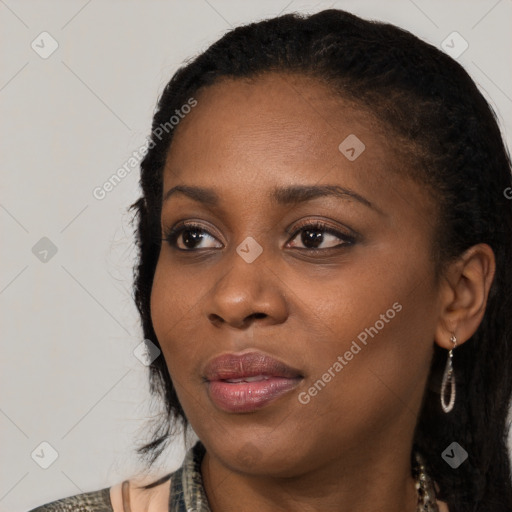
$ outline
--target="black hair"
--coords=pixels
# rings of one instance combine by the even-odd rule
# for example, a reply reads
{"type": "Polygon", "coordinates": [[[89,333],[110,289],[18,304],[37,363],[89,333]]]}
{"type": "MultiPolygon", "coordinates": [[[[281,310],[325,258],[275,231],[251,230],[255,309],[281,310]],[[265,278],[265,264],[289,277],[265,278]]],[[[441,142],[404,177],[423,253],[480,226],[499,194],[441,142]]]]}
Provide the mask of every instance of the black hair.
{"type": "MultiPolygon", "coordinates": [[[[502,139],[495,113],[462,66],[443,52],[406,31],[390,24],[365,20],[344,11],[331,9],[311,15],[289,14],[235,28],[177,71],[166,86],[159,100],[153,119],[150,149],[141,163],[141,196],[133,205],[139,259],[134,269],[134,299],[140,313],[144,337],[159,347],[150,316],[150,293],[161,244],[162,172],[175,130],[157,131],[171,116],[204,88],[227,78],[254,78],[266,73],[294,73],[314,78],[330,87],[334,93],[373,114],[387,128],[390,136],[403,140],[407,155],[406,173],[423,184],[435,200],[438,212],[433,253],[436,263],[436,277],[441,277],[443,268],[470,247],[479,243],[488,243],[496,256],[496,276],[490,289],[486,311],[480,326],[472,337],[454,351],[454,365],[457,387],[456,407],[447,415],[440,408],[440,384],[448,352],[434,344],[430,374],[414,436],[414,449],[422,453],[428,471],[439,485],[438,498],[447,502],[450,512],[498,512],[512,510],[512,490],[510,464],[507,446],[508,416],[512,386],[512,201],[506,198],[505,190],[512,190],[510,157],[502,139]],[[454,440],[468,452],[469,458],[455,470],[442,459],[442,453],[454,440]]],[[[159,357],[150,366],[150,389],[152,394],[161,398],[166,406],[151,441],[137,450],[150,467],[163,451],[178,424],[188,425],[163,357],[159,357]]]]}

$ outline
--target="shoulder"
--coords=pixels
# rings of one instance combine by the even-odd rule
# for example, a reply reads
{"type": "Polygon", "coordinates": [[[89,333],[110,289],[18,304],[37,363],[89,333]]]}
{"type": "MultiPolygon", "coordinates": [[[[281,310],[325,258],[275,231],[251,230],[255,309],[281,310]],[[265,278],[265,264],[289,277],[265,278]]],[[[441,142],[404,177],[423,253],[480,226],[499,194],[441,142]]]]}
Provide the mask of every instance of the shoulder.
{"type": "Polygon", "coordinates": [[[437,500],[438,508],[439,512],[449,512],[449,510],[447,505],[445,502],[437,500]]]}
{"type": "Polygon", "coordinates": [[[139,479],[127,480],[110,487],[95,491],[74,495],[42,505],[27,512],[143,512],[153,512],[167,510],[170,494],[171,477],[168,475],[159,480],[143,481],[139,479]],[[151,483],[158,484],[148,489],[140,488],[151,483]]]}
{"type": "Polygon", "coordinates": [[[170,497],[172,474],[169,474],[158,480],[154,478],[150,480],[132,479],[126,481],[118,484],[110,488],[110,496],[113,512],[159,512],[163,510],[167,510],[170,497]],[[152,488],[144,489],[143,486],[152,484],[152,488]]]}
{"type": "Polygon", "coordinates": [[[205,451],[202,443],[198,442],[188,450],[182,466],[174,471],[159,478],[154,475],[148,476],[138,476],[112,486],[96,491],[75,495],[45,504],[27,512],[159,512],[169,509],[171,502],[175,508],[181,510],[184,506],[184,496],[187,495],[199,503],[207,502],[201,483],[200,464],[205,451]]]}
{"type": "Polygon", "coordinates": [[[38,507],[29,511],[30,512],[114,512],[110,498],[110,488],[105,488],[100,490],[79,494],[54,501],[38,507]]]}

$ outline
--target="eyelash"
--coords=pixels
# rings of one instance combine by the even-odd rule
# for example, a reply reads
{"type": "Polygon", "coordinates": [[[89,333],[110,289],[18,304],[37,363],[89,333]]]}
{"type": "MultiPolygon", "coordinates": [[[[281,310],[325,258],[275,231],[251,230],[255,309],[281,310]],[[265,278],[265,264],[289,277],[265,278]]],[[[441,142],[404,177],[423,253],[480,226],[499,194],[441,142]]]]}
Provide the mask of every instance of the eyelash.
{"type": "MultiPolygon", "coordinates": [[[[307,251],[311,253],[320,253],[340,249],[345,246],[354,244],[357,238],[334,229],[328,225],[318,221],[305,221],[302,225],[296,226],[294,230],[287,230],[287,234],[291,237],[288,242],[294,239],[300,232],[305,230],[322,231],[323,233],[330,234],[344,241],[333,247],[329,247],[324,249],[312,248],[295,248],[302,251],[307,251]]],[[[186,249],[178,248],[176,243],[178,238],[183,232],[188,230],[193,231],[198,231],[202,233],[206,233],[211,237],[215,238],[212,234],[201,225],[193,222],[188,222],[185,224],[179,224],[165,231],[164,240],[166,242],[175,249],[184,252],[192,252],[202,250],[200,249],[186,249]]]]}
{"type": "Polygon", "coordinates": [[[204,227],[198,224],[191,222],[187,222],[186,224],[180,223],[174,227],[166,230],[164,236],[164,240],[170,245],[177,250],[185,252],[192,252],[198,249],[182,249],[177,247],[176,242],[179,235],[183,232],[187,230],[195,230],[203,233],[207,233],[212,236],[204,227]]]}
{"type": "Polygon", "coordinates": [[[354,244],[356,240],[355,236],[352,236],[337,230],[320,221],[304,221],[304,222],[295,227],[293,231],[287,229],[287,232],[290,237],[289,241],[295,239],[298,234],[302,231],[308,230],[317,231],[321,231],[325,234],[330,234],[344,241],[335,246],[323,249],[311,248],[297,248],[300,250],[309,252],[313,254],[342,249],[345,246],[354,244]]]}

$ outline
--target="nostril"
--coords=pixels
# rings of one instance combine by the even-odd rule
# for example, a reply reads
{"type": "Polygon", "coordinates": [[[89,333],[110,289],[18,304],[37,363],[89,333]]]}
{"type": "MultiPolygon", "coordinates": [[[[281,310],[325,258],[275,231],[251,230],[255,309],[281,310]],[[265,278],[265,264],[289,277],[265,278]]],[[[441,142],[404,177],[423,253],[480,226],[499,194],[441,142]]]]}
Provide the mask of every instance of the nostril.
{"type": "Polygon", "coordinates": [[[219,324],[223,323],[223,320],[219,315],[215,314],[209,314],[208,317],[209,321],[215,325],[219,325],[219,324]]]}
{"type": "MultiPolygon", "coordinates": [[[[260,312],[256,313],[247,316],[240,322],[238,322],[238,327],[244,327],[248,324],[250,324],[252,320],[265,318],[269,315],[260,312]]],[[[218,326],[226,322],[231,324],[235,324],[235,320],[230,321],[223,318],[222,316],[213,313],[208,315],[208,319],[213,325],[218,326]]]]}

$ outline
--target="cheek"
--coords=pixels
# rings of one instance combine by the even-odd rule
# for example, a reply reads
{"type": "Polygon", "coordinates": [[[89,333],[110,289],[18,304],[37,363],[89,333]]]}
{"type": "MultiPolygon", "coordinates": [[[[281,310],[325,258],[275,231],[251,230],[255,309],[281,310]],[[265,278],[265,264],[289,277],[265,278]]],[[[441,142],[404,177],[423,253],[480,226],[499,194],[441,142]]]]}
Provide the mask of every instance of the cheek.
{"type": "MultiPolygon", "coordinates": [[[[342,419],[347,432],[359,431],[363,435],[394,421],[400,416],[416,417],[428,374],[433,344],[433,334],[426,323],[423,309],[418,307],[410,296],[408,300],[386,301],[383,308],[374,310],[372,321],[353,326],[352,335],[341,337],[329,346],[323,345],[321,350],[311,355],[311,360],[315,360],[317,372],[312,375],[309,383],[311,392],[319,394],[311,400],[318,402],[312,406],[321,414],[326,414],[326,424],[336,425],[342,419]]],[[[337,324],[342,331],[349,319],[337,318],[337,324]]]]}
{"type": "Polygon", "coordinates": [[[191,270],[184,270],[168,261],[163,253],[156,267],[151,294],[150,310],[153,326],[169,371],[177,388],[192,380],[195,386],[198,376],[198,370],[197,366],[204,358],[200,327],[205,318],[204,308],[201,308],[202,300],[210,291],[212,283],[206,276],[198,277],[196,273],[191,274],[191,270]]]}
{"type": "MultiPolygon", "coordinates": [[[[302,349],[304,354],[303,359],[311,369],[306,387],[310,389],[318,384],[313,392],[318,408],[324,410],[334,403],[339,404],[341,409],[330,407],[332,415],[344,409],[366,414],[370,408],[374,411],[399,407],[417,397],[429,368],[435,329],[435,289],[429,285],[430,268],[427,262],[411,256],[401,260],[396,257],[388,260],[381,254],[380,262],[367,261],[352,265],[349,272],[340,271],[335,278],[316,284],[310,282],[297,315],[305,322],[298,329],[304,333],[302,349]],[[308,332],[316,333],[315,337],[308,336],[308,332]]],[[[298,284],[294,294],[299,295],[298,284]]]]}
{"type": "Polygon", "coordinates": [[[176,350],[179,345],[183,346],[185,341],[182,336],[194,312],[193,303],[193,297],[198,297],[190,287],[183,286],[182,279],[172,266],[168,265],[161,258],[157,265],[153,282],[150,307],[153,326],[168,365],[178,357],[181,352],[176,350]]]}
{"type": "Polygon", "coordinates": [[[204,280],[190,277],[190,270],[183,269],[171,262],[164,247],[157,264],[151,294],[151,314],[154,328],[159,340],[164,343],[169,336],[181,331],[194,315],[197,317],[197,307],[200,299],[207,290],[207,284],[204,280]]]}
{"type": "Polygon", "coordinates": [[[180,303],[177,299],[178,295],[176,288],[177,284],[173,278],[164,269],[160,261],[157,265],[152,287],[150,305],[151,317],[154,329],[160,344],[164,345],[167,334],[172,325],[176,322],[179,317],[180,312],[178,308],[180,303]]]}

